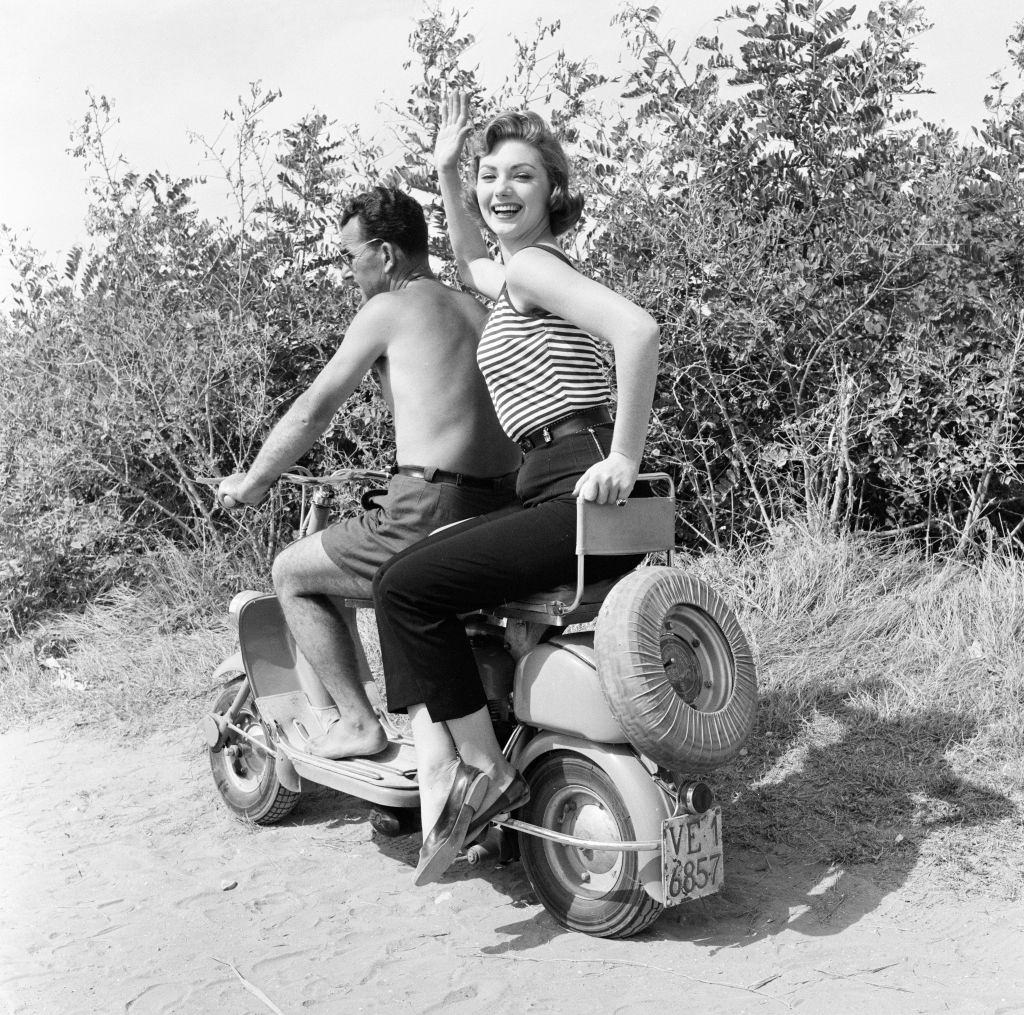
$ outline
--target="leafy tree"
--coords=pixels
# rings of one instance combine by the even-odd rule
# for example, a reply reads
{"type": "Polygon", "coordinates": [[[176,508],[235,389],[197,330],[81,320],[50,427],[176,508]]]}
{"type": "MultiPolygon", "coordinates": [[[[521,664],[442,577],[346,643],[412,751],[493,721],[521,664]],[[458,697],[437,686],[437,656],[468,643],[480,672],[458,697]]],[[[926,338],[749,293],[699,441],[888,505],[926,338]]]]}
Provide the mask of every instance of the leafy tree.
{"type": "MultiPolygon", "coordinates": [[[[538,23],[532,39],[516,40],[509,76],[492,89],[467,62],[474,43],[459,14],[429,8],[410,36],[408,68],[419,73],[392,125],[400,152],[314,111],[278,135],[269,134],[262,119],[279,94],[254,83],[204,150],[234,197],[234,217],[209,222],[195,206],[196,179],[135,171],[112,148],[113,106],[93,95],[71,146],[90,178],[89,242],[56,270],[28,245],[5,233],[17,273],[11,313],[0,319],[0,475],[6,491],[0,517],[1,630],[17,628],[47,605],[79,603],[132,571],[136,557],[156,537],[249,551],[266,564],[288,532],[294,513],[286,492],[243,518],[216,514],[201,478],[245,468],[275,420],[338,345],[356,307],[354,294],[338,284],[336,218],[345,195],[374,183],[402,181],[422,202],[431,222],[431,254],[444,280],[456,283],[431,156],[443,92],[456,85],[473,93],[481,120],[500,108],[528,104],[544,113],[568,146],[588,201],[587,215],[567,241],[587,272],[650,309],[661,323],[664,346],[648,455],[679,479],[681,538],[713,546],[762,534],[797,513],[823,526],[909,531],[950,550],[1020,545],[1024,526],[1019,399],[1024,341],[1024,98],[1011,80],[996,76],[984,119],[969,145],[912,113],[923,73],[913,45],[927,24],[917,4],[882,0],[857,21],[855,9],[824,0],[776,0],[727,10],[714,37],[699,38],[688,51],[661,33],[659,8],[627,6],[617,19],[632,62],[621,82],[557,46],[558,22],[538,23]]],[[[319,471],[343,464],[384,467],[392,460],[390,420],[370,379],[302,464],[319,471]]],[[[1024,71],[1024,21],[1008,42],[1015,72],[1024,71]]]]}
{"type": "Polygon", "coordinates": [[[655,452],[679,471],[694,508],[684,519],[692,533],[715,543],[737,532],[768,527],[794,509],[833,525],[918,528],[932,538],[961,540],[984,513],[1008,532],[1015,511],[1010,402],[1019,377],[1013,322],[1020,306],[1020,286],[991,269],[992,248],[981,258],[962,205],[971,188],[966,162],[950,133],[918,122],[903,104],[922,87],[912,41],[926,26],[914,4],[881,3],[858,28],[852,7],[784,1],[731,9],[724,19],[738,24],[741,43],[733,55],[719,38],[697,40],[706,60],[693,68],[676,58],[676,44],[658,36],[658,9],[630,9],[621,17],[638,60],[626,94],[634,113],[605,127],[590,144],[608,218],[594,254],[667,322],[655,452]],[[1009,467],[1000,497],[984,476],[997,462],[1009,467]]]}

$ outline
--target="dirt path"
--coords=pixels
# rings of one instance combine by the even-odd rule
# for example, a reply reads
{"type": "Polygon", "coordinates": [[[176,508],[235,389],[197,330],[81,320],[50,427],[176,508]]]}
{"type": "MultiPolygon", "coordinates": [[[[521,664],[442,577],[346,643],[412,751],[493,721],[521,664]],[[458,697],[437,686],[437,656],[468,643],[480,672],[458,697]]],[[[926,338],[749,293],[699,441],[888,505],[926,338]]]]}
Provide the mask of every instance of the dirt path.
{"type": "Polygon", "coordinates": [[[362,803],[327,791],[309,797],[283,826],[254,830],[232,819],[216,797],[198,737],[191,728],[145,741],[110,741],[53,727],[0,734],[0,1011],[14,1015],[213,1013],[220,1015],[383,1012],[520,1013],[786,1012],[841,1013],[1024,1013],[1024,910],[1019,904],[952,895],[919,870],[893,888],[876,882],[869,867],[843,873],[801,863],[798,855],[727,854],[727,889],[720,897],[668,911],[650,932],[628,942],[603,941],[561,931],[537,903],[518,865],[481,871],[460,863],[442,883],[418,890],[410,883],[418,835],[390,841],[373,836],[362,803]]]}

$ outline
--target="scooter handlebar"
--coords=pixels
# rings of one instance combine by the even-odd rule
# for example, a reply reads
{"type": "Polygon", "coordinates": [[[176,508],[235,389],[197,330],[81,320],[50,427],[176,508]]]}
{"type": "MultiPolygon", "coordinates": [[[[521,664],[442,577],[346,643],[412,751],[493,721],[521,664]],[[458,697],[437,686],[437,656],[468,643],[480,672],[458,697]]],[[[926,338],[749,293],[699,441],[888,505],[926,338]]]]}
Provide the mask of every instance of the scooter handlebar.
{"type": "Polygon", "coordinates": [[[278,479],[298,485],[311,485],[338,486],[355,483],[361,484],[378,483],[387,483],[390,474],[379,470],[351,469],[341,469],[324,476],[314,476],[306,472],[290,471],[282,474],[278,479]]]}
{"type": "MultiPolygon", "coordinates": [[[[298,485],[340,486],[347,484],[373,484],[386,483],[390,477],[388,473],[380,470],[352,469],[341,469],[323,476],[315,476],[305,470],[293,470],[281,474],[278,480],[298,485]]],[[[217,487],[227,477],[213,476],[195,476],[192,481],[205,486],[217,487]]],[[[234,503],[234,498],[225,497],[234,503]]]]}

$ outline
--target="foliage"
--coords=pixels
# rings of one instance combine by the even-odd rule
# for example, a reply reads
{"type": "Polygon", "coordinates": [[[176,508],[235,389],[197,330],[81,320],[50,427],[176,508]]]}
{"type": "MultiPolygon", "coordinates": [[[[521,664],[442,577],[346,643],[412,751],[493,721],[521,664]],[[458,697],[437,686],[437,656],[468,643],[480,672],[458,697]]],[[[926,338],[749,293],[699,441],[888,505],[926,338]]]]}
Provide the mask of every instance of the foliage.
{"type": "Polygon", "coordinates": [[[590,147],[601,173],[607,226],[596,252],[612,278],[624,263],[630,288],[668,322],[656,452],[679,470],[693,501],[690,530],[715,543],[739,531],[763,530],[795,508],[839,525],[916,529],[931,539],[964,546],[987,524],[1009,536],[1020,517],[1019,428],[1013,398],[1021,379],[1022,273],[1014,235],[1021,199],[1020,156],[961,148],[949,132],[917,122],[902,103],[920,89],[921,65],[913,58],[913,38],[926,27],[915,5],[881,2],[858,31],[853,8],[780,0],[764,14],[758,4],[729,11],[742,39],[738,54],[730,55],[718,38],[697,40],[707,59],[692,70],[675,60],[673,43],[659,38],[657,9],[632,10],[622,17],[639,60],[628,94],[637,110],[598,133],[590,147]],[[729,92],[716,74],[731,71],[729,92]]]}
{"type": "MultiPolygon", "coordinates": [[[[794,514],[831,527],[910,531],[936,548],[1019,545],[1024,523],[1018,394],[1024,371],[1024,258],[1020,246],[1024,184],[1024,100],[1012,81],[998,76],[971,144],[917,118],[909,105],[922,84],[913,42],[926,26],[917,4],[880,0],[859,23],[854,8],[823,0],[776,0],[728,10],[715,37],[699,38],[688,51],[661,33],[659,9],[627,6],[618,18],[631,64],[620,82],[556,46],[558,23],[538,23],[533,39],[517,40],[507,79],[492,89],[466,61],[473,42],[458,14],[429,9],[411,35],[408,69],[418,74],[392,123],[400,154],[353,126],[336,129],[315,110],[276,136],[262,122],[278,93],[254,85],[226,115],[223,136],[202,145],[235,199],[232,220],[206,221],[193,199],[201,180],[135,171],[111,150],[112,106],[93,95],[72,147],[91,180],[90,246],[70,252],[62,273],[10,236],[18,276],[12,312],[0,321],[0,467],[7,494],[0,523],[5,628],[19,627],[44,606],[79,603],[131,573],[139,552],[158,538],[223,550],[242,536],[264,566],[288,531],[291,506],[279,495],[243,519],[216,515],[200,478],[244,469],[275,420],[334,350],[357,306],[338,281],[334,222],[344,194],[369,184],[401,180],[422,201],[431,221],[431,253],[443,279],[456,281],[430,157],[443,90],[457,84],[474,93],[481,118],[501,107],[530,104],[544,113],[570,148],[589,207],[570,243],[586,271],[651,310],[662,325],[662,367],[649,445],[650,463],[671,470],[680,482],[682,539],[717,547],[768,533],[794,514]]],[[[317,470],[343,464],[389,465],[393,449],[388,414],[369,379],[302,464],[317,470]]],[[[1024,71],[1024,22],[1009,41],[1015,71],[1024,71]]]]}
{"type": "MultiPolygon", "coordinates": [[[[997,552],[976,563],[928,558],[907,540],[810,531],[801,524],[784,524],[759,548],[705,553],[684,563],[689,573],[700,575],[734,604],[759,660],[759,716],[747,755],[721,777],[720,794],[731,801],[733,839],[769,851],[784,845],[826,864],[888,863],[907,871],[923,859],[928,865],[949,863],[960,851],[955,844],[965,832],[984,840],[982,868],[1004,866],[1018,835],[1022,799],[1021,726],[1022,715],[1021,560],[997,552]]],[[[1001,888],[1012,897],[1023,887],[1018,864],[1001,888]]]]}
{"type": "MultiPolygon", "coordinates": [[[[2,393],[2,450],[7,488],[0,559],[13,578],[5,626],[16,626],[40,606],[78,603],[131,571],[134,555],[154,538],[168,533],[190,545],[220,544],[240,523],[213,514],[210,490],[199,480],[243,469],[250,461],[276,415],[305,386],[334,348],[354,310],[352,297],[335,285],[328,258],[318,253],[334,199],[330,169],[332,151],[322,117],[311,117],[284,134],[276,197],[270,184],[227,174],[237,199],[238,219],[233,228],[201,220],[190,193],[196,181],[134,173],[106,150],[113,112],[107,99],[92,97],[73,151],[94,173],[89,225],[95,248],[71,251],[63,279],[24,250],[14,312],[5,324],[2,393]]],[[[360,453],[375,465],[387,447],[385,415],[369,388],[361,393],[363,414],[317,449],[307,464],[320,469],[360,453]]],[[[274,97],[255,90],[240,106],[233,166],[266,162],[255,119],[274,97]]],[[[253,554],[267,563],[283,536],[279,495],[251,528],[253,554]]]]}

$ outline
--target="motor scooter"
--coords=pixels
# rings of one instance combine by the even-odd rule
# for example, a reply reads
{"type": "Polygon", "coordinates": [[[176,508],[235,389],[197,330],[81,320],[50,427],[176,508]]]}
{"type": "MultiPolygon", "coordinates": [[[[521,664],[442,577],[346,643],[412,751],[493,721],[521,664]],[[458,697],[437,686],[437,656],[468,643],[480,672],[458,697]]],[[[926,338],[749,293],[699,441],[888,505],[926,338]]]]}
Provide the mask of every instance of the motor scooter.
{"type": "MultiPolygon", "coordinates": [[[[730,607],[705,584],[674,566],[674,487],[666,473],[639,476],[651,496],[633,496],[623,505],[577,502],[577,583],[464,616],[499,743],[531,787],[531,801],[514,814],[497,815],[486,835],[466,850],[469,863],[520,858],[538,898],[555,920],[569,929],[603,937],[626,938],[652,925],[664,908],[718,892],[724,883],[722,810],[703,775],[736,756],[749,735],[756,713],[756,674],[750,647],[730,607]],[[583,565],[587,554],[649,554],[666,553],[666,565],[644,564],[616,581],[586,586],[583,565]]],[[[285,818],[307,784],[327,786],[371,803],[373,826],[388,835],[410,828],[419,803],[414,743],[388,718],[372,680],[366,688],[389,738],[385,751],[370,757],[329,761],[306,752],[306,741],[322,732],[335,705],[296,648],[275,596],[245,590],[234,597],[228,610],[238,629],[239,647],[213,674],[222,688],[203,724],[216,789],[232,812],[264,826],[285,818]]],[[[292,473],[287,478],[305,485],[299,535],[312,533],[327,523],[334,487],[355,482],[384,482],[384,474],[348,470],[317,479],[292,473]]],[[[373,609],[372,600],[346,599],[346,606],[373,609]]]]}

